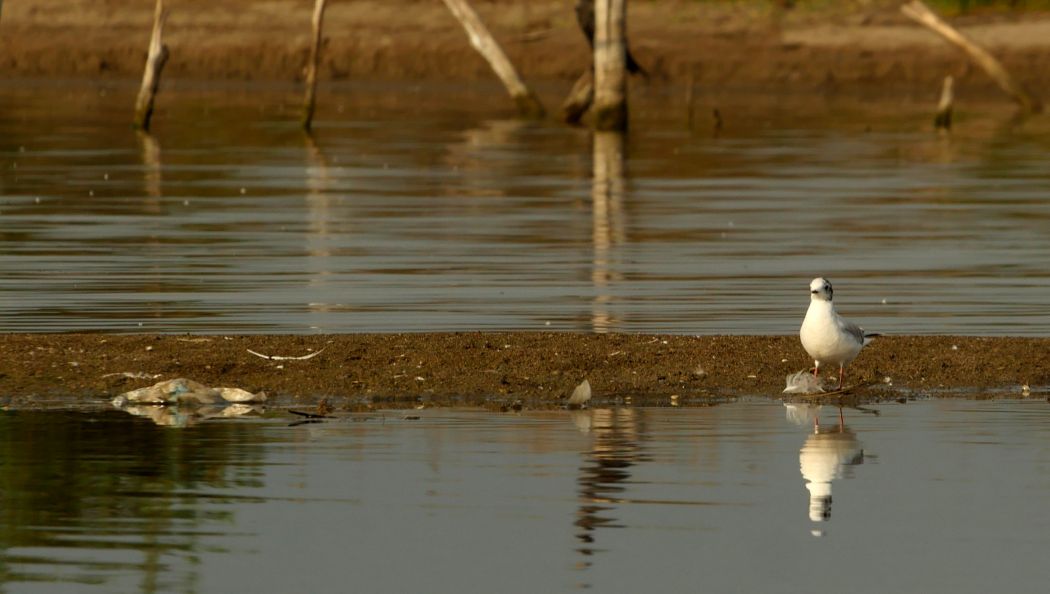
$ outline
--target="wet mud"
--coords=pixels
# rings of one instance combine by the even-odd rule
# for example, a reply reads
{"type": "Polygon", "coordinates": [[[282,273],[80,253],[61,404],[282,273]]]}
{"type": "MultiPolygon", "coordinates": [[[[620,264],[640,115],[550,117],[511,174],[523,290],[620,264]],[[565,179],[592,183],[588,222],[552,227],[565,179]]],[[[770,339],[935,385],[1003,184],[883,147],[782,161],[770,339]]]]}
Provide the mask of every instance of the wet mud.
{"type": "MultiPolygon", "coordinates": [[[[324,398],[344,407],[410,403],[457,405],[553,404],[563,402],[585,378],[591,384],[595,402],[624,402],[643,404],[695,404],[744,395],[781,397],[786,375],[811,365],[796,336],[706,336],[549,333],[421,333],[413,334],[275,335],[204,336],[192,335],[0,334],[0,402],[7,406],[32,405],[53,398],[104,399],[163,380],[184,377],[213,386],[235,387],[268,394],[271,403],[296,405],[315,403],[324,398]]],[[[1036,396],[1050,383],[1050,338],[923,336],[886,336],[869,345],[847,370],[847,385],[870,396],[892,398],[903,395],[964,396],[987,394],[1022,396],[1022,386],[1029,385],[1036,396]]]]}

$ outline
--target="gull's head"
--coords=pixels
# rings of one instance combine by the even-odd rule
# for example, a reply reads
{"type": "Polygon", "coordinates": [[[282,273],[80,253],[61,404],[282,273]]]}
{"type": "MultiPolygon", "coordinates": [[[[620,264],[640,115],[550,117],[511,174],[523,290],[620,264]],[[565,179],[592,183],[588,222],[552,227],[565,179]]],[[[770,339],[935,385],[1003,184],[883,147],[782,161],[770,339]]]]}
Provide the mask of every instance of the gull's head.
{"type": "Polygon", "coordinates": [[[810,284],[811,300],[832,301],[833,292],[832,285],[824,278],[820,277],[812,280],[810,284]]]}

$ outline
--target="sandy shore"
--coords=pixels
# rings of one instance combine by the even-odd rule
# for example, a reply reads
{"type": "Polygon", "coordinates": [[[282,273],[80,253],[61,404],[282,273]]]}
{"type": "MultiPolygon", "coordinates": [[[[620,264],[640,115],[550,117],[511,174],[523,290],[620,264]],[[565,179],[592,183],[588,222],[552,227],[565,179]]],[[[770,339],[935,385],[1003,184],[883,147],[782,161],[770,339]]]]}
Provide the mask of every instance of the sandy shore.
{"type": "MultiPolygon", "coordinates": [[[[955,75],[959,95],[996,92],[993,84],[956,49],[901,16],[897,2],[802,3],[794,10],[776,13],[771,2],[701,2],[678,0],[653,0],[630,5],[629,26],[633,51],[652,76],[648,85],[695,83],[702,93],[744,89],[822,91],[910,88],[935,98],[943,76],[955,75]]],[[[469,45],[466,35],[441,2],[417,0],[359,0],[328,3],[321,81],[394,79],[401,80],[494,80],[489,67],[469,45]]],[[[85,77],[99,80],[141,77],[154,3],[87,0],[39,0],[5,3],[0,24],[0,76],[7,78],[36,77],[85,77]]],[[[172,54],[164,76],[168,83],[178,79],[299,80],[306,60],[312,2],[301,0],[171,0],[167,5],[171,13],[165,35],[172,54]]],[[[573,81],[588,64],[588,47],[576,25],[570,0],[498,0],[473,3],[527,80],[573,81]]],[[[1046,96],[1050,70],[1050,15],[1036,11],[977,12],[951,19],[961,30],[992,49],[1025,84],[1046,96]]]]}
{"type": "MultiPolygon", "coordinates": [[[[666,404],[674,394],[683,405],[742,395],[781,396],[785,375],[811,365],[795,336],[698,336],[548,333],[437,333],[433,334],[188,336],[184,335],[0,334],[0,397],[6,405],[25,405],[55,396],[100,399],[166,379],[185,377],[209,384],[263,391],[283,403],[312,403],[325,396],[347,406],[420,401],[435,404],[507,404],[517,400],[538,405],[562,400],[582,379],[588,379],[598,400],[630,397],[635,404],[666,404]],[[320,350],[320,354],[305,360],[266,360],[247,351],[268,355],[301,356],[320,350]]],[[[913,394],[968,395],[984,392],[1021,396],[1021,385],[1028,383],[1038,395],[1050,382],[1050,338],[984,338],[941,336],[894,336],[881,338],[865,349],[849,370],[849,385],[877,384],[859,391],[882,398],[913,394]]]]}

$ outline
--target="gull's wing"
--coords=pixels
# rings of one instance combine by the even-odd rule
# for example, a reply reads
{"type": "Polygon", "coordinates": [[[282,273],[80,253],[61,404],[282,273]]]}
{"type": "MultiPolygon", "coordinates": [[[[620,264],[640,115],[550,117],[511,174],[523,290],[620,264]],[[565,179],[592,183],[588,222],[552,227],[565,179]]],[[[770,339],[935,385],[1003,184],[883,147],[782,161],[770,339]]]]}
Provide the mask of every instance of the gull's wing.
{"type": "Polygon", "coordinates": [[[867,342],[864,330],[855,324],[847,321],[840,316],[837,317],[838,324],[842,330],[848,334],[858,343],[862,345],[866,344],[867,342]]]}

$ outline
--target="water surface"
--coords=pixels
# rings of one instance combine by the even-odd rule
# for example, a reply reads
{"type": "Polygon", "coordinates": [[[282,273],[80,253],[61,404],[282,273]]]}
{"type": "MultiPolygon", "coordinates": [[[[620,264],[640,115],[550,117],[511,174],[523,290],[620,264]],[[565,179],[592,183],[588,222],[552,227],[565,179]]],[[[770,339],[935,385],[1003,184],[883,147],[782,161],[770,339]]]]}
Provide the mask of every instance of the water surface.
{"type": "Polygon", "coordinates": [[[762,97],[701,96],[690,119],[681,100],[641,88],[628,138],[598,137],[557,123],[508,120],[507,101],[496,87],[345,86],[326,89],[313,139],[297,131],[294,89],[169,86],[160,98],[154,136],[138,135],[127,126],[135,87],[8,83],[0,98],[0,331],[323,332],[541,329],[646,332],[782,334],[796,331],[806,305],[808,280],[819,274],[833,279],[840,308],[868,328],[893,333],[1050,335],[1050,168],[1047,118],[1015,121],[1006,103],[961,104],[955,133],[948,138],[931,133],[929,102],[896,98],[859,101],[848,96],[762,97]],[[718,106],[725,125],[716,135],[709,112],[718,106]]]}
{"type": "Polygon", "coordinates": [[[1050,497],[1050,407],[1046,402],[938,400],[843,410],[792,407],[763,399],[696,409],[629,408],[501,414],[457,410],[388,411],[293,427],[286,412],[209,420],[179,430],[113,410],[3,412],[0,419],[0,592],[289,592],[293,591],[432,592],[640,591],[797,592],[831,588],[853,592],[1038,592],[1050,578],[1044,552],[1050,544],[1050,519],[1043,508],[1050,497]]]}

